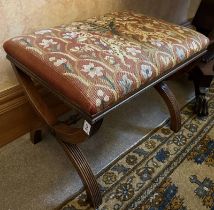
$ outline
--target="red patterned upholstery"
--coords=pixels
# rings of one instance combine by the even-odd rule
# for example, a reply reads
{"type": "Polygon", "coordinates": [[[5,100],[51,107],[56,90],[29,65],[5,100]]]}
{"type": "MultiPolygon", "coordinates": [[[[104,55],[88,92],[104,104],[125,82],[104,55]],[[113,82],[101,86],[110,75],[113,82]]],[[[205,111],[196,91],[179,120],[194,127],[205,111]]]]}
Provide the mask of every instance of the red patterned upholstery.
{"type": "Polygon", "coordinates": [[[29,35],[24,35],[11,39],[4,44],[4,48],[8,54],[20,62],[35,74],[49,83],[50,87],[60,92],[72,102],[91,115],[95,114],[112,105],[138,89],[142,85],[154,79],[171,68],[187,59],[196,53],[206,48],[209,42],[207,38],[198,32],[149,17],[131,12],[111,13],[98,18],[92,18],[82,22],[74,22],[69,25],[64,25],[52,28],[41,30],[29,35]]]}

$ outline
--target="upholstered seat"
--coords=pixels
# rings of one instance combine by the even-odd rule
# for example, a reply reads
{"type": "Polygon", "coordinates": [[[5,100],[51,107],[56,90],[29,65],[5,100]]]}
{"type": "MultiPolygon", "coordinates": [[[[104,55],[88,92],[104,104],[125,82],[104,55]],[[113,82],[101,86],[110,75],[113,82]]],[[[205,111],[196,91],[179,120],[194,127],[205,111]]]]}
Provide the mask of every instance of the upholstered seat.
{"type": "Polygon", "coordinates": [[[19,36],[8,41],[4,44],[4,48],[8,54],[27,68],[40,78],[48,83],[50,87],[59,92],[71,102],[79,107],[88,114],[92,115],[96,114],[109,107],[131,94],[143,85],[168,71],[173,67],[180,64],[190,57],[206,48],[209,42],[207,38],[196,31],[132,12],[122,12],[118,13],[113,13],[97,18],[93,18],[80,22],[74,22],[68,25],[64,25],[52,28],[44,29],[28,35],[19,36]]]}

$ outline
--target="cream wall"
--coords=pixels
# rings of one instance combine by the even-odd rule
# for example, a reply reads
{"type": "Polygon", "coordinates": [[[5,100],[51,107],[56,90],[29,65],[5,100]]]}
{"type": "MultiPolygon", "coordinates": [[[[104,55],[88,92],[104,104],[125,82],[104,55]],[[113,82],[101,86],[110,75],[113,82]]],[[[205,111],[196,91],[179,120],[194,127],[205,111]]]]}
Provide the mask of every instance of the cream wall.
{"type": "Polygon", "coordinates": [[[5,54],[2,48],[2,45],[5,40],[11,37],[49,26],[53,26],[65,23],[68,23],[74,20],[79,20],[96,15],[103,14],[107,12],[128,9],[132,9],[137,10],[146,14],[163,18],[173,22],[180,23],[194,16],[196,10],[199,4],[200,0],[0,0],[0,91],[7,89],[17,84],[17,82],[9,63],[5,58],[5,54]]]}

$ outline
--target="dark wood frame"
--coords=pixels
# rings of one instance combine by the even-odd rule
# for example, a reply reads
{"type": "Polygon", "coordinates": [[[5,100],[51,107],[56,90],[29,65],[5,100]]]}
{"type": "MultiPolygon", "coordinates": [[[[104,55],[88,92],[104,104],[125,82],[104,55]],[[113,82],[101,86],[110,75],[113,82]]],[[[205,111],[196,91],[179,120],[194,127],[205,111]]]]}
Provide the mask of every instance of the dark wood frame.
{"type": "MultiPolygon", "coordinates": [[[[76,169],[86,189],[89,200],[95,209],[102,203],[102,198],[97,181],[86,159],[77,145],[78,144],[86,140],[88,137],[93,135],[101,126],[104,116],[121,105],[127,102],[149,88],[154,87],[162,97],[166,103],[170,113],[171,119],[171,128],[174,132],[178,132],[181,127],[180,109],[174,95],[164,81],[166,79],[189,65],[199,62],[202,55],[206,54],[206,50],[205,50],[198,53],[187,60],[161,75],[154,80],[142,86],[138,90],[117,102],[112,106],[95,115],[91,116],[81,110],[81,108],[71,102],[57,91],[50,87],[46,82],[42,80],[23,65],[9,55],[6,56],[10,60],[17,77],[25,92],[30,102],[37,113],[49,128],[52,134],[56,136],[56,138],[66,153],[68,157],[76,169]],[[88,134],[85,133],[82,128],[74,128],[70,126],[65,122],[59,121],[54,113],[48,107],[38,92],[33,81],[36,81],[43,86],[47,88],[57,96],[65,103],[79,112],[81,117],[86,120],[90,124],[91,128],[88,134]]],[[[42,140],[42,129],[43,128],[31,131],[31,141],[35,144],[42,140]]]]}

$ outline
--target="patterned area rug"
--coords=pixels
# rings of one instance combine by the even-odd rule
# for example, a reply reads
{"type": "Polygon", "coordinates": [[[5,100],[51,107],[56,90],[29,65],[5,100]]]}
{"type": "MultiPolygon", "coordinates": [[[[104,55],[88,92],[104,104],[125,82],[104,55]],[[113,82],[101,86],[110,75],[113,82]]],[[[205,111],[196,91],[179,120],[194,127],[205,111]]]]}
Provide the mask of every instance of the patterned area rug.
{"type": "MultiPolygon", "coordinates": [[[[126,209],[143,210],[182,210],[186,209],[197,210],[209,209],[214,210],[214,85],[209,92],[209,116],[205,118],[198,118],[192,113],[193,103],[191,102],[182,109],[182,129],[176,134],[170,130],[167,123],[155,130],[122,155],[101,173],[99,175],[97,179],[102,190],[103,202],[99,209],[102,210],[122,210],[126,209]]],[[[85,192],[81,191],[61,208],[63,210],[73,210],[92,209],[87,202],[85,192]]]]}

